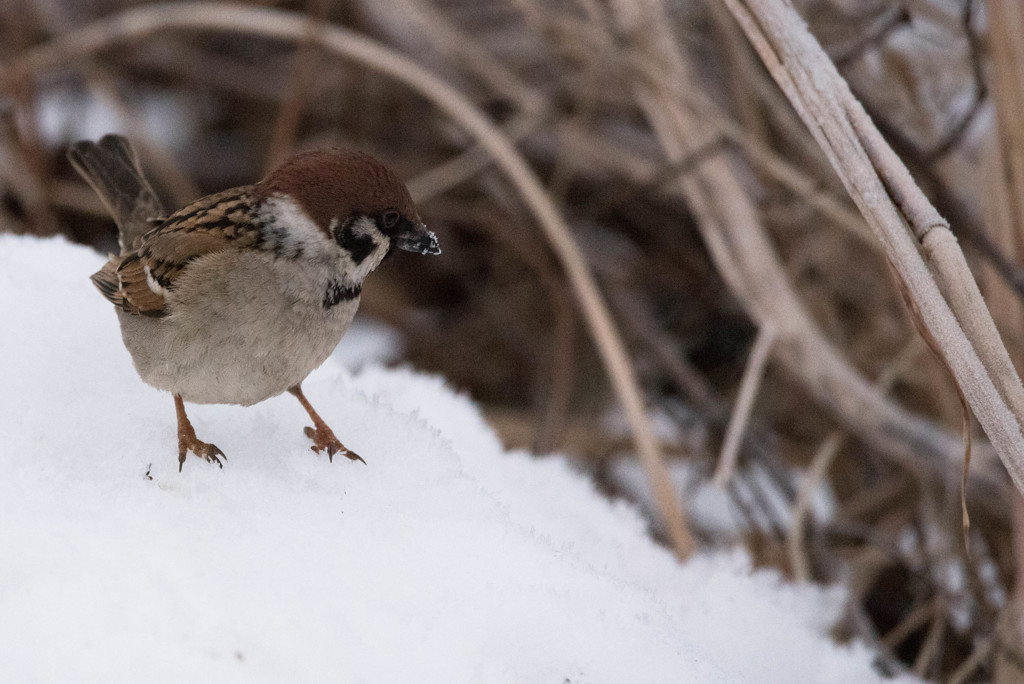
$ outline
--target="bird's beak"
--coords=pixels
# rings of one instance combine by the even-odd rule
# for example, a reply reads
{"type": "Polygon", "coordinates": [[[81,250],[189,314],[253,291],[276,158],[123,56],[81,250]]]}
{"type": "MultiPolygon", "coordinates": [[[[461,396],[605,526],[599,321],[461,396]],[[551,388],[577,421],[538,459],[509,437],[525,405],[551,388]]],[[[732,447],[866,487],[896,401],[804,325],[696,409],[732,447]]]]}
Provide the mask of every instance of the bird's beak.
{"type": "Polygon", "coordinates": [[[441,253],[436,235],[431,231],[427,230],[425,225],[421,222],[407,221],[400,232],[393,239],[395,245],[404,250],[419,253],[425,255],[437,255],[441,253]]]}

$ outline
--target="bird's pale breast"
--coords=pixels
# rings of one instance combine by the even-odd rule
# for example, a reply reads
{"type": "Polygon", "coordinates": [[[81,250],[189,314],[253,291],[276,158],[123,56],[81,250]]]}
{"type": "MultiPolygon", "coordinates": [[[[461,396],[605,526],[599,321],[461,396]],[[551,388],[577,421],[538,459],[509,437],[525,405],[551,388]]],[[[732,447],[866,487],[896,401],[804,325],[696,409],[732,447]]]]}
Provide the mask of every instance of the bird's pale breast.
{"type": "Polygon", "coordinates": [[[358,305],[358,288],[342,291],[338,298],[325,298],[337,284],[338,263],[274,258],[269,252],[228,250],[196,259],[181,275],[167,296],[169,315],[162,318],[148,318],[119,312],[123,339],[143,380],[153,386],[179,395],[193,403],[226,403],[250,405],[276,395],[299,383],[331,354],[351,322],[358,305]]]}

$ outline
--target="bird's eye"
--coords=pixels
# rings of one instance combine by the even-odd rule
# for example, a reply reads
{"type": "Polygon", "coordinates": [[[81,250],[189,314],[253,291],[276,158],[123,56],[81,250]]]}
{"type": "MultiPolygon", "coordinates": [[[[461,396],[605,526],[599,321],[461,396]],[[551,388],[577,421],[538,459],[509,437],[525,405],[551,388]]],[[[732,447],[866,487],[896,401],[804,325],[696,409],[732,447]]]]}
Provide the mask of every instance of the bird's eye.
{"type": "Polygon", "coordinates": [[[401,213],[394,209],[388,209],[382,213],[382,223],[385,229],[392,229],[396,227],[401,218],[401,213]]]}

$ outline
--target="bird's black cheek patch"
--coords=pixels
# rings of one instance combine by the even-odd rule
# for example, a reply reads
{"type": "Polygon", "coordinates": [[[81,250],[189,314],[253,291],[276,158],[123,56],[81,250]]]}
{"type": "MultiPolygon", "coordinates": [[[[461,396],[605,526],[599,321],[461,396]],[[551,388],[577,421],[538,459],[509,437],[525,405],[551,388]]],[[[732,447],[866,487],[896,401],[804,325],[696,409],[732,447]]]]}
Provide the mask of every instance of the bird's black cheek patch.
{"type": "Polygon", "coordinates": [[[376,246],[374,241],[370,236],[364,235],[356,235],[351,226],[345,226],[338,234],[336,240],[341,247],[349,252],[355,264],[359,264],[364,260],[375,250],[376,246]]]}

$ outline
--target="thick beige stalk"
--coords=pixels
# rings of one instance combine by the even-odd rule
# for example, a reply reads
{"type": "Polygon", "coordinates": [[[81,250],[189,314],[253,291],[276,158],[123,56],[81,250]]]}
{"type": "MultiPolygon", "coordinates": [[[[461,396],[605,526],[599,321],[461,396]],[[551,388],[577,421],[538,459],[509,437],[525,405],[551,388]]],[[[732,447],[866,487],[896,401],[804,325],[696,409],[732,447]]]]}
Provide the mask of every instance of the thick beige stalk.
{"type": "Polygon", "coordinates": [[[883,139],[847,85],[788,0],[723,0],[740,24],[764,62],[826,154],[904,281],[975,413],[1019,489],[1024,490],[1024,436],[1016,416],[1024,415],[1024,390],[950,229],[913,181],[903,164],[883,139]],[[921,250],[929,259],[926,265],[921,250]]]}
{"type": "MultiPolygon", "coordinates": [[[[1019,0],[992,0],[988,3],[992,72],[991,92],[996,106],[998,137],[991,143],[989,157],[991,194],[985,208],[989,235],[1010,259],[1019,263],[1020,255],[1024,253],[1024,7],[1019,0]]],[[[1018,493],[1013,500],[1013,551],[1017,580],[1006,609],[1002,637],[1011,648],[1020,649],[1024,642],[1024,501],[1018,493]]],[[[1002,330],[1017,340],[1015,361],[1021,362],[1021,342],[1024,337],[1024,321],[1020,300],[997,278],[991,278],[986,292],[1002,330]]],[[[995,659],[994,682],[1001,684],[1019,679],[1019,670],[1011,659],[1001,654],[995,659]]]]}

